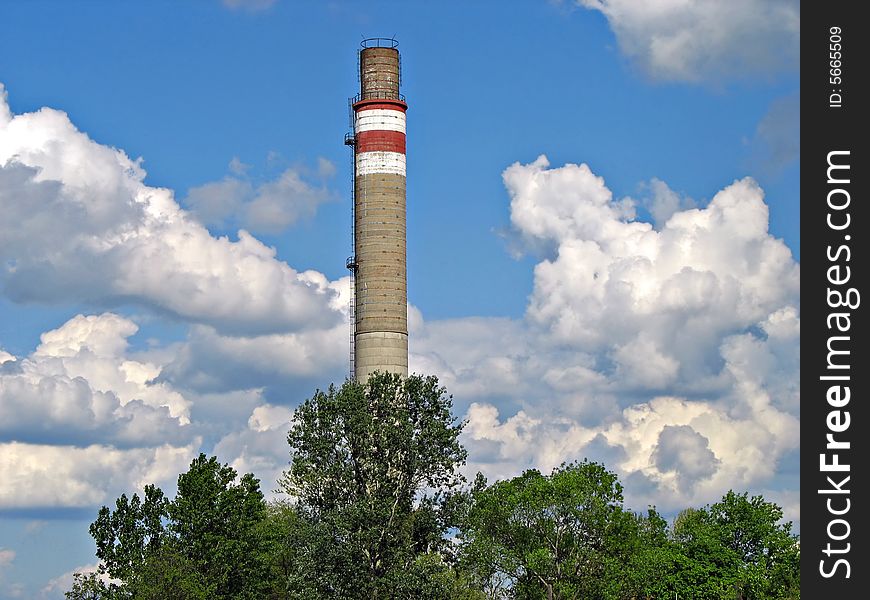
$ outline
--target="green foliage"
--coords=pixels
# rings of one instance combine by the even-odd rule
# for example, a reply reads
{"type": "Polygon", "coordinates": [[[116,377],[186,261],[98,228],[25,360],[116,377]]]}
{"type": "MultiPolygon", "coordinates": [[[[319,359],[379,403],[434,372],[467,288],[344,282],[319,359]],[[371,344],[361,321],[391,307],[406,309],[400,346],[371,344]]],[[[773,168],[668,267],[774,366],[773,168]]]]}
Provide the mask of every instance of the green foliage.
{"type": "Polygon", "coordinates": [[[129,499],[124,494],[115,502],[115,511],[103,506],[90,529],[102,567],[109,575],[123,583],[119,592],[136,599],[260,598],[268,586],[269,559],[261,525],[266,520],[266,505],[257,479],[247,473],[236,482],[237,473],[231,468],[201,454],[191,464],[189,470],[178,477],[178,494],[170,502],[159,488],[146,485],[144,501],[136,493],[129,499]]]}
{"type": "Polygon", "coordinates": [[[464,425],[452,416],[452,400],[434,377],[401,377],[380,372],[363,384],[351,382],[316,393],[295,411],[288,436],[292,463],[279,484],[292,500],[266,504],[257,479],[201,454],[179,478],[177,495],[170,501],[158,487],[146,486],[143,497],[122,495],[111,510],[103,506],[90,527],[102,565],[100,574],[76,574],[68,600],[211,600],[215,599],[316,600],[648,600],[674,598],[701,600],[799,600],[799,546],[789,523],[781,524],[782,509],[758,496],[729,492],[715,505],[681,511],[671,527],[653,508],[640,515],[624,509],[622,487],[615,474],[596,462],[565,463],[546,476],[535,470],[489,485],[480,473],[468,489],[458,471],[467,456],[458,439],[464,425]]]}
{"type": "Polygon", "coordinates": [[[276,502],[268,506],[266,520],[260,525],[261,536],[267,543],[266,553],[269,557],[268,565],[269,571],[266,577],[270,584],[268,598],[280,598],[311,599],[315,598],[306,579],[308,575],[316,571],[316,561],[321,557],[312,555],[310,539],[312,534],[309,523],[301,517],[289,502],[276,502]]]}
{"type": "Polygon", "coordinates": [[[456,468],[464,462],[466,454],[457,439],[462,427],[451,414],[452,400],[434,377],[411,376],[407,378],[388,373],[375,373],[365,385],[348,380],[338,391],[332,386],[326,393],[319,391],[296,410],[288,440],[291,448],[292,466],[281,483],[284,489],[316,515],[351,506],[360,498],[366,498],[371,505],[385,499],[386,508],[412,504],[415,494],[424,485],[431,489],[453,488],[460,481],[456,468]]]}
{"type": "Polygon", "coordinates": [[[622,509],[622,488],[615,475],[597,463],[584,462],[562,465],[546,477],[536,470],[530,470],[513,479],[496,483],[482,490],[479,483],[462,533],[464,564],[490,594],[498,598],[508,587],[516,597],[557,599],[602,597],[608,579],[630,555],[631,545],[625,541],[638,533],[638,519],[622,509]]]}
{"type": "Polygon", "coordinates": [[[282,490],[299,500],[296,507],[306,522],[303,535],[309,555],[320,559],[302,563],[312,569],[305,578],[321,598],[420,598],[420,588],[406,585],[420,568],[419,556],[446,549],[445,531],[454,524],[457,489],[462,480],[458,470],[467,455],[458,440],[463,424],[456,422],[451,412],[452,400],[434,377],[411,376],[406,378],[387,373],[376,373],[364,384],[348,381],[338,390],[319,391],[296,410],[288,437],[292,458],[291,467],[280,483],[282,490]]]}
{"type": "Polygon", "coordinates": [[[136,493],[130,499],[124,494],[116,500],[114,512],[105,506],[100,509],[97,518],[90,526],[89,530],[97,545],[97,557],[101,559],[105,568],[111,577],[121,580],[127,580],[141,568],[149,554],[159,551],[165,537],[163,522],[167,515],[168,501],[161,490],[152,485],[147,485],[144,491],[144,501],[136,493]]]}
{"type": "Polygon", "coordinates": [[[747,493],[740,494],[730,491],[719,502],[705,508],[684,510],[675,521],[673,531],[674,539],[678,543],[680,568],[675,576],[680,587],[692,591],[694,599],[734,598],[741,600],[774,600],[799,598],[799,548],[796,537],[791,534],[791,523],[778,524],[782,517],[782,509],[775,504],[767,502],[760,496],[749,498],[747,493]]]}
{"type": "Polygon", "coordinates": [[[719,503],[700,509],[688,509],[679,514],[670,532],[666,521],[652,508],[643,516],[622,509],[622,489],[615,475],[596,463],[584,462],[559,466],[547,477],[533,469],[509,480],[488,485],[479,475],[470,493],[466,517],[460,534],[462,551],[456,567],[469,585],[489,598],[634,600],[678,597],[699,600],[799,600],[799,548],[790,523],[780,524],[782,509],[760,498],[728,492],[719,503]]]}
{"type": "Polygon", "coordinates": [[[168,505],[169,520],[167,529],[177,542],[178,552],[208,583],[208,593],[215,598],[232,598],[259,597],[263,587],[258,583],[264,578],[266,566],[260,558],[262,542],[257,526],[266,518],[266,507],[257,479],[246,473],[236,484],[237,472],[227,465],[221,466],[215,457],[207,458],[201,454],[191,465],[189,471],[178,478],[178,490],[175,500],[168,505]]]}
{"type": "Polygon", "coordinates": [[[649,508],[646,515],[623,512],[621,517],[626,519],[626,524],[620,536],[610,541],[615,550],[607,555],[608,564],[606,577],[601,592],[601,597],[617,599],[649,599],[673,597],[672,586],[668,576],[672,569],[673,559],[673,544],[669,538],[667,522],[657,512],[654,508],[649,508]]]}
{"type": "Polygon", "coordinates": [[[205,600],[217,597],[227,597],[215,593],[215,586],[207,584],[207,576],[197,570],[193,562],[184,555],[165,546],[161,551],[149,556],[143,566],[128,587],[134,600],[205,600]]]}

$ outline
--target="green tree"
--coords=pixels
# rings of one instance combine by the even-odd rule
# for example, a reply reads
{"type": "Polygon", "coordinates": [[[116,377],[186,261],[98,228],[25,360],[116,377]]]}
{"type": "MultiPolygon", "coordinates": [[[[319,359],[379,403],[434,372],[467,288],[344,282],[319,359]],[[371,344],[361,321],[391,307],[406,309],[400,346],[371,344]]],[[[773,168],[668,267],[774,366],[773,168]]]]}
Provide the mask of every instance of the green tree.
{"type": "Polygon", "coordinates": [[[552,600],[607,597],[609,585],[632,555],[641,520],[622,508],[622,488],[614,474],[595,462],[564,464],[546,477],[536,470],[528,470],[518,477],[483,488],[478,480],[462,534],[464,569],[473,573],[481,586],[492,598],[507,597],[552,600]]]}
{"type": "Polygon", "coordinates": [[[312,594],[312,587],[306,576],[315,572],[314,559],[310,551],[313,533],[309,523],[301,517],[292,504],[286,501],[279,501],[270,504],[267,509],[267,518],[260,526],[263,539],[269,544],[266,553],[270,558],[268,580],[272,583],[268,595],[263,597],[274,598],[313,599],[318,596],[312,594]]]}
{"type": "Polygon", "coordinates": [[[154,485],[146,486],[143,500],[135,493],[129,500],[125,494],[116,500],[115,511],[103,506],[90,528],[104,572],[123,583],[118,591],[136,599],[192,600],[202,598],[262,598],[270,586],[270,543],[261,525],[267,518],[266,505],[257,479],[250,474],[238,478],[236,471],[227,465],[221,465],[216,458],[200,454],[178,479],[178,492],[172,502],[154,485]]]}
{"type": "Polygon", "coordinates": [[[209,585],[206,576],[198,571],[192,561],[168,545],[158,552],[149,556],[128,586],[128,590],[134,600],[206,600],[217,597],[227,597],[213,593],[213,587],[209,585]]]}
{"type": "Polygon", "coordinates": [[[678,544],[682,560],[677,575],[685,590],[691,590],[695,599],[733,598],[739,600],[788,600],[799,598],[799,547],[796,536],[791,534],[791,523],[781,523],[782,509],[774,503],[767,502],[760,496],[748,497],[748,493],[738,494],[730,490],[719,502],[701,509],[688,509],[678,516],[674,524],[674,537],[678,544]]]}
{"type": "Polygon", "coordinates": [[[104,506],[99,510],[97,518],[90,526],[89,531],[96,543],[97,549],[96,555],[102,562],[103,567],[113,579],[128,581],[143,566],[148,556],[159,551],[166,537],[163,521],[167,516],[168,501],[161,489],[151,485],[146,485],[143,500],[135,493],[130,499],[124,493],[116,500],[114,512],[104,506]]]}
{"type": "Polygon", "coordinates": [[[266,518],[266,505],[257,479],[249,473],[237,479],[237,472],[227,465],[221,465],[215,457],[207,458],[203,453],[191,463],[190,470],[178,477],[178,489],[175,499],[168,506],[169,521],[167,528],[177,542],[178,552],[191,563],[209,584],[211,596],[217,598],[258,598],[262,592],[267,566],[263,555],[264,541],[257,526],[266,518]]]}
{"type": "Polygon", "coordinates": [[[676,589],[672,575],[675,569],[676,559],[675,543],[671,540],[667,521],[651,506],[645,515],[626,513],[633,522],[626,525],[623,535],[609,540],[609,552],[605,553],[608,575],[601,595],[606,598],[639,600],[653,600],[661,598],[674,598],[676,589]]]}
{"type": "Polygon", "coordinates": [[[426,553],[447,554],[446,530],[455,523],[455,501],[462,479],[458,470],[467,455],[457,439],[464,425],[451,415],[452,399],[433,377],[407,376],[376,372],[365,384],[349,381],[326,392],[318,391],[295,411],[288,437],[293,462],[280,483],[282,490],[297,499],[296,509],[308,524],[306,537],[311,570],[306,578],[318,598],[418,598],[420,591],[407,589],[406,584],[431,565],[417,560],[426,553]]]}

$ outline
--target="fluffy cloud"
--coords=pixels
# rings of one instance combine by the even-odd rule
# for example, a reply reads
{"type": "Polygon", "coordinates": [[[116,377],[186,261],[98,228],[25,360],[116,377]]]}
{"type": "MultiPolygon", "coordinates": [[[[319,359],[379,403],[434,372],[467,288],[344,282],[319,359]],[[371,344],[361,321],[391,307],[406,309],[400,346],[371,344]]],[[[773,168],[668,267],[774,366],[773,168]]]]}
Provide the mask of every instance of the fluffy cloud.
{"type": "Polygon", "coordinates": [[[137,331],[137,326],[130,320],[108,313],[97,316],[76,316],[59,328],[43,334],[39,345],[33,354],[21,360],[6,361],[0,369],[0,440],[35,442],[50,440],[54,444],[79,444],[110,443],[120,446],[158,445],[162,443],[186,443],[189,439],[189,401],[164,383],[150,383],[161,371],[156,364],[129,359],[126,355],[126,339],[137,331]]]}
{"type": "Polygon", "coordinates": [[[132,320],[110,313],[89,316],[79,315],[41,336],[41,343],[29,356],[18,358],[4,352],[0,366],[0,510],[93,507],[150,483],[172,487],[176,475],[184,470],[198,451],[212,452],[242,472],[253,472],[262,479],[264,490],[270,492],[288,460],[286,436],[292,408],[266,402],[262,391],[270,380],[280,391],[281,401],[295,404],[323,382],[324,370],[345,370],[347,332],[345,323],[329,334],[284,334],[249,338],[220,336],[209,326],[195,327],[190,341],[132,354],[126,341],[139,330],[132,320]],[[337,357],[334,365],[320,355],[337,357]],[[210,359],[217,363],[205,370],[210,359]],[[191,391],[198,386],[212,389],[191,391]],[[179,388],[173,377],[185,384],[179,388]],[[221,380],[220,373],[233,375],[221,380]]]}
{"type": "Polygon", "coordinates": [[[225,336],[211,326],[195,326],[191,328],[188,338],[162,370],[159,380],[168,381],[175,385],[203,392],[223,391],[256,388],[279,383],[286,386],[293,381],[314,385],[318,382],[341,380],[345,375],[348,352],[348,310],[350,286],[349,278],[345,277],[335,282],[328,282],[324,279],[319,284],[333,291],[331,308],[344,317],[330,327],[290,333],[282,333],[248,336],[225,336]]]}
{"type": "Polygon", "coordinates": [[[420,311],[411,305],[409,309],[409,350],[413,357],[411,371],[424,374],[437,373],[441,381],[457,398],[474,399],[482,395],[517,392],[525,383],[519,375],[520,365],[516,362],[523,357],[519,349],[523,347],[524,333],[522,325],[509,319],[472,317],[431,322],[424,321],[420,311]]]}
{"type": "Polygon", "coordinates": [[[574,420],[549,411],[534,410],[537,417],[533,417],[524,409],[501,421],[498,409],[490,404],[472,403],[466,415],[468,423],[463,435],[469,447],[470,466],[481,469],[490,477],[504,478],[514,476],[523,469],[532,468],[551,469],[570,457],[576,457],[586,444],[593,440],[595,432],[574,420]]]}
{"type": "Polygon", "coordinates": [[[799,446],[799,267],[784,244],[767,233],[768,214],[761,189],[750,178],[733,182],[701,209],[677,200],[654,227],[637,219],[631,199],[614,199],[603,181],[584,164],[551,168],[543,156],[531,164],[514,164],[503,173],[511,200],[511,220],[520,235],[537,247],[549,247],[553,254],[536,266],[534,284],[525,319],[460,319],[427,323],[417,311],[411,311],[412,370],[437,373],[457,396],[469,422],[463,437],[469,448],[470,470],[481,469],[490,477],[507,477],[532,466],[547,470],[566,459],[591,457],[620,472],[632,507],[655,504],[668,511],[715,500],[729,488],[751,489],[787,498],[796,473],[789,459],[799,446]]]}
{"type": "MultiPolygon", "coordinates": [[[[590,425],[585,422],[593,412],[583,408],[576,410],[569,404],[575,399],[543,383],[535,395],[518,399],[526,407],[503,417],[495,404],[505,405],[503,397],[472,403],[465,416],[469,422],[463,439],[469,449],[470,470],[481,470],[490,477],[511,477],[521,469],[533,467],[549,470],[564,460],[586,457],[601,461],[619,472],[626,486],[629,505],[638,508],[652,503],[665,510],[676,510],[691,505],[699,505],[715,499],[728,489],[777,489],[775,479],[783,467],[781,463],[785,456],[799,448],[799,424],[797,415],[777,407],[756,380],[744,384],[736,378],[747,373],[737,371],[732,389],[720,396],[694,400],[664,396],[638,394],[610,396],[615,404],[621,401],[629,406],[590,425]]],[[[796,376],[796,366],[787,364],[792,377],[796,376]]]]}
{"type": "MultiPolygon", "coordinates": [[[[253,334],[332,326],[341,320],[341,314],[329,306],[336,292],[319,272],[298,272],[275,258],[275,251],[240,229],[237,241],[215,237],[177,205],[170,190],[146,186],[142,167],[119,150],[98,144],[74,127],[65,113],[51,109],[12,116],[3,94],[0,98],[0,206],[5,214],[0,227],[0,257],[5,265],[2,275],[3,292],[14,301],[136,303],[190,321],[206,323],[226,333],[253,334]]],[[[270,190],[255,211],[257,220],[275,218],[272,201],[279,190],[270,190]]],[[[277,182],[275,186],[293,186],[293,177],[277,182]]]]}
{"type": "Polygon", "coordinates": [[[798,0],[737,0],[726,3],[714,0],[576,0],[577,4],[601,12],[607,19],[616,36],[622,52],[636,62],[652,78],[669,81],[718,82],[724,78],[766,75],[782,69],[797,68],[800,18],[798,0]]]}
{"type": "Polygon", "coordinates": [[[288,459],[286,435],[292,408],[266,402],[262,391],[271,380],[282,402],[296,403],[323,383],[324,370],[344,371],[347,339],[346,323],[330,335],[287,334],[244,338],[223,337],[207,326],[196,327],[190,341],[133,353],[126,342],[139,329],[132,320],[110,313],[88,316],[78,315],[54,330],[42,334],[39,346],[29,356],[18,358],[4,352],[0,366],[0,510],[96,507],[122,493],[141,489],[147,482],[170,487],[199,450],[213,453],[242,472],[253,472],[262,479],[264,491],[271,492],[288,459]],[[173,375],[185,385],[180,387],[161,372],[188,366],[173,375]],[[198,364],[203,370],[211,358],[218,363],[206,371],[191,368],[198,364]],[[336,365],[317,358],[336,355],[336,365]],[[197,384],[213,390],[193,391],[197,384]],[[260,384],[245,388],[239,381],[260,384]],[[235,374],[223,380],[220,372],[235,374]]]}
{"type": "Polygon", "coordinates": [[[0,367],[0,510],[67,508],[90,508],[109,501],[122,492],[140,489],[147,483],[172,484],[178,473],[183,471],[202,443],[190,422],[191,402],[168,384],[151,381],[159,374],[161,365],[131,356],[126,339],[136,333],[138,327],[130,320],[111,313],[91,316],[78,315],[56,329],[42,334],[39,346],[27,357],[6,359],[0,367]]]}
{"type": "Polygon", "coordinates": [[[110,501],[120,493],[140,490],[148,483],[172,485],[178,473],[184,472],[195,454],[198,444],[180,447],[166,445],[150,448],[121,450],[106,445],[93,445],[85,447],[59,446],[11,442],[0,444],[0,509],[78,507],[91,508],[110,501]]]}
{"type": "Polygon", "coordinates": [[[681,487],[691,487],[697,480],[709,478],[715,473],[720,462],[709,448],[709,440],[689,426],[685,425],[678,426],[666,425],[659,434],[657,445],[652,454],[652,458],[657,469],[661,472],[674,472],[681,487]]]}
{"type": "MultiPolygon", "coordinates": [[[[335,196],[322,183],[315,185],[306,180],[301,169],[289,168],[274,180],[255,185],[249,180],[238,176],[244,173],[240,164],[234,161],[230,166],[237,176],[228,176],[220,181],[208,183],[189,190],[186,202],[194,214],[205,224],[223,226],[230,224],[241,226],[252,232],[279,233],[299,220],[312,217],[321,203],[334,200],[335,196]]],[[[335,166],[321,158],[319,172],[321,179],[335,172],[335,166]]]]}
{"type": "Polygon", "coordinates": [[[615,201],[601,179],[594,176],[586,165],[570,165],[550,170],[544,156],[529,165],[514,164],[505,171],[505,182],[512,199],[512,222],[525,235],[549,240],[557,246],[555,258],[541,262],[535,267],[535,285],[528,309],[529,321],[548,330],[552,337],[565,345],[598,355],[617,350],[616,361],[620,359],[618,348],[627,344],[653,351],[650,359],[672,365],[666,357],[676,358],[684,375],[711,376],[710,360],[725,335],[743,330],[759,322],[778,309],[798,303],[799,270],[785,244],[767,234],[768,211],[761,189],[751,179],[738,180],[717,194],[706,208],[676,211],[658,232],[649,224],[633,220],[633,212],[625,200],[615,201]]]}

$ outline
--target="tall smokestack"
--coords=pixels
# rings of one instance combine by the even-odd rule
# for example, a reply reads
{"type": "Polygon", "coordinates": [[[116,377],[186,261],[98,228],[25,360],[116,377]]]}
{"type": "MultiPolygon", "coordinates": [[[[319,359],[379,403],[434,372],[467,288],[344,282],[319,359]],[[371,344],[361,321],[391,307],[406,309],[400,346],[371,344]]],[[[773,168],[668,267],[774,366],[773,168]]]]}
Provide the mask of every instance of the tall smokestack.
{"type": "Polygon", "coordinates": [[[352,99],[353,133],[346,141],[354,146],[354,255],[348,262],[353,282],[351,369],[356,381],[365,382],[374,371],[385,371],[408,375],[406,240],[406,104],[400,92],[400,59],[396,40],[373,37],[363,41],[359,53],[360,93],[352,99]]]}

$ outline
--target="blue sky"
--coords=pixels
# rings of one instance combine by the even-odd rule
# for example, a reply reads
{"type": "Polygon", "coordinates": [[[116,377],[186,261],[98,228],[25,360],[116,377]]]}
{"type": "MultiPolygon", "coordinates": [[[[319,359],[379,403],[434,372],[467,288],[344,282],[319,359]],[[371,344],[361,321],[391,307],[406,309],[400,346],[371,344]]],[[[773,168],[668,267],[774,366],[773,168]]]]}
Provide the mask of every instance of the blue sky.
{"type": "Polygon", "coordinates": [[[455,396],[457,412],[468,420],[469,467],[498,478],[588,455],[619,471],[633,509],[653,502],[667,512],[715,500],[730,487],[763,493],[784,505],[788,518],[799,520],[797,451],[799,311],[798,2],[745,1],[727,10],[714,1],[698,0],[675,12],[669,2],[301,2],[257,0],[193,2],[30,2],[4,5],[0,29],[0,195],[7,223],[1,227],[0,361],[4,357],[0,438],[0,597],[62,597],[63,575],[96,563],[86,528],[99,505],[150,480],[171,488],[174,477],[201,448],[271,483],[287,462],[283,427],[292,407],[316,387],[344,378],[347,354],[345,257],[350,254],[350,153],[341,140],[348,129],[347,98],[356,92],[356,51],[363,36],[397,36],[403,56],[403,92],[408,100],[408,256],[412,370],[436,373],[455,396]],[[255,202],[268,202],[276,220],[257,219],[250,209],[255,202]]]}

